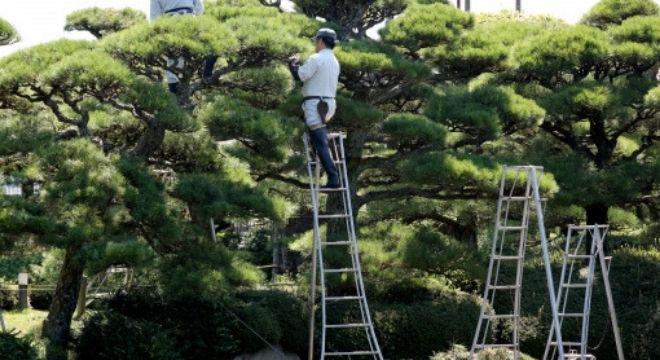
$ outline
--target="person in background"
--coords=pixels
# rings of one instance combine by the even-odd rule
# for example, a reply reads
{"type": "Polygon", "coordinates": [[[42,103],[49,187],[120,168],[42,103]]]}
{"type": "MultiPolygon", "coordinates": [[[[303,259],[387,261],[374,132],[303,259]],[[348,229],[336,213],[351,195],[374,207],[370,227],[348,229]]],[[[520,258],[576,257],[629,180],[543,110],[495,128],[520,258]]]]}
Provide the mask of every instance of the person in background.
{"type": "Polygon", "coordinates": [[[312,56],[301,66],[298,56],[293,56],[289,62],[289,69],[295,79],[303,82],[302,92],[304,97],[302,106],[304,113],[304,119],[309,131],[311,142],[328,177],[328,181],[324,188],[340,188],[339,173],[331,156],[328,141],[328,133],[326,124],[334,115],[336,111],[336,103],[335,99],[340,71],[340,66],[333,52],[337,39],[336,33],[333,29],[324,28],[319,30],[313,40],[317,52],[312,56]]]}
{"type": "MultiPolygon", "coordinates": [[[[150,9],[150,20],[154,21],[163,15],[172,16],[203,15],[204,9],[203,0],[151,0],[150,9]]],[[[210,82],[214,66],[216,61],[216,57],[209,55],[206,59],[204,66],[203,77],[206,82],[210,82]]],[[[179,79],[175,74],[166,69],[166,77],[170,92],[177,94],[179,79]]],[[[182,68],[184,65],[183,57],[176,60],[168,59],[167,66],[170,67],[176,63],[176,68],[182,68]]]]}

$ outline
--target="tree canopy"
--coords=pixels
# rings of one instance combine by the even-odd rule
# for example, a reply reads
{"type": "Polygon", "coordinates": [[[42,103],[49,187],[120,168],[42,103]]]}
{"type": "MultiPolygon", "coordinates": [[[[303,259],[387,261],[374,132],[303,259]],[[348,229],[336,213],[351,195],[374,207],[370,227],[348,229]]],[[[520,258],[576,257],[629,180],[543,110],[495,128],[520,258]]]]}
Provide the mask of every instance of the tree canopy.
{"type": "Polygon", "coordinates": [[[10,44],[19,40],[20,39],[19,35],[10,23],[0,17],[0,46],[10,44]]]}

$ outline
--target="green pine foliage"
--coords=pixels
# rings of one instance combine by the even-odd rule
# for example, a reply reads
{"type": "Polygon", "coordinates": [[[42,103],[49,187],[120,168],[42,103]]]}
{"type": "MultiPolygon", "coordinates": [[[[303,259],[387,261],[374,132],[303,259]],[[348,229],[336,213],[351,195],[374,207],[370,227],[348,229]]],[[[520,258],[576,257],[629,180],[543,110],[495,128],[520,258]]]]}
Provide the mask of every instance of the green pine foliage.
{"type": "Polygon", "coordinates": [[[0,17],[0,46],[10,44],[20,40],[20,36],[10,23],[0,17]]]}
{"type": "Polygon", "coordinates": [[[68,15],[66,19],[65,31],[85,31],[89,32],[98,38],[126,29],[146,21],[145,15],[141,12],[130,8],[120,9],[106,9],[95,7],[76,11],[68,15]]]}
{"type": "Polygon", "coordinates": [[[602,0],[593,7],[584,17],[582,21],[587,25],[604,28],[621,24],[625,19],[637,16],[658,16],[660,9],[654,1],[646,0],[633,0],[629,1],[619,0],[602,0]]]}

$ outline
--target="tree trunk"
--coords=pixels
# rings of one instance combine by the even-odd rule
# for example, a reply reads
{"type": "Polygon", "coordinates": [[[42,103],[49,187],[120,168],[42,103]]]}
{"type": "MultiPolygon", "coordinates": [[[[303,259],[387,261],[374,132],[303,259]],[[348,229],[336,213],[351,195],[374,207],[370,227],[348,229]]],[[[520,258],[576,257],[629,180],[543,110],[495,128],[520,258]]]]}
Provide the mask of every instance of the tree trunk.
{"type": "Polygon", "coordinates": [[[161,124],[150,124],[142,135],[135,147],[131,152],[132,155],[140,157],[146,157],[151,154],[158,149],[161,145],[164,139],[165,133],[165,127],[161,124]]]}
{"type": "MultiPolygon", "coordinates": [[[[609,205],[602,203],[598,203],[594,204],[590,204],[585,207],[586,212],[587,224],[590,225],[596,224],[603,225],[608,224],[608,215],[609,205]]],[[[587,252],[591,247],[592,241],[591,237],[587,237],[587,252]]],[[[605,251],[607,254],[607,242],[605,242],[605,251]]]]}
{"type": "Polygon", "coordinates": [[[66,353],[65,349],[70,338],[70,330],[71,320],[76,307],[79,292],[84,268],[84,260],[80,257],[81,253],[82,245],[77,244],[67,246],[64,261],[50,308],[48,316],[43,325],[42,335],[49,340],[48,359],[62,359],[66,353]]]}

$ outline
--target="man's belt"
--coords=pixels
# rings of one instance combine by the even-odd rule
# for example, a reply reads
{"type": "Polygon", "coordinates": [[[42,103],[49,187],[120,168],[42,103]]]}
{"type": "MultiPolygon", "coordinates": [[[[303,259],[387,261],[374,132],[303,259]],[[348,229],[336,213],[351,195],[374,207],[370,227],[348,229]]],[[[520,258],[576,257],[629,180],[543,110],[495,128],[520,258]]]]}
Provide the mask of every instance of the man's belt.
{"type": "Polygon", "coordinates": [[[310,100],[322,100],[331,99],[335,99],[335,97],[317,96],[306,96],[304,97],[303,98],[303,102],[310,100]]]}
{"type": "Polygon", "coordinates": [[[194,12],[193,8],[189,7],[181,7],[172,9],[166,11],[165,14],[170,14],[179,13],[183,12],[192,14],[194,12]]]}

